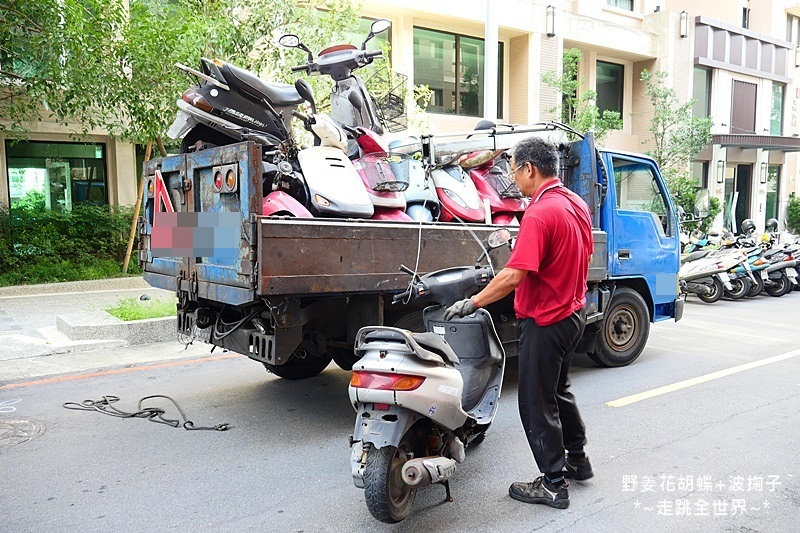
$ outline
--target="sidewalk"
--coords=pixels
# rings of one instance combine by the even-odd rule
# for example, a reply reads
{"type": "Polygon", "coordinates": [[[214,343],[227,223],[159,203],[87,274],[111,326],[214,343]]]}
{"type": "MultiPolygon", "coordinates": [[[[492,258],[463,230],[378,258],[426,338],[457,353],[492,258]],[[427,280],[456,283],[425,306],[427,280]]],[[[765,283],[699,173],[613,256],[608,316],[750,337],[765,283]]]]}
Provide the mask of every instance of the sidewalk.
{"type": "MultiPolygon", "coordinates": [[[[86,314],[96,314],[123,298],[137,298],[146,293],[151,299],[171,297],[173,293],[150,287],[141,276],[109,279],[9,287],[0,287],[0,361],[14,361],[47,356],[60,360],[65,359],[65,354],[75,355],[79,352],[105,351],[105,356],[98,355],[106,360],[128,343],[117,339],[104,338],[77,340],[71,339],[56,327],[58,316],[73,318],[86,314]]],[[[23,363],[15,363],[5,368],[17,367],[20,372],[25,372],[23,363]]],[[[52,361],[46,365],[38,365],[51,371],[57,370],[52,361]]],[[[175,340],[174,345],[179,348],[183,347],[175,340]]],[[[77,357],[69,357],[70,361],[78,361],[77,357]]],[[[2,379],[14,379],[5,374],[2,379]]],[[[86,356],[88,362],[92,357],[86,356]]],[[[135,350],[130,353],[141,353],[135,350]]]]}

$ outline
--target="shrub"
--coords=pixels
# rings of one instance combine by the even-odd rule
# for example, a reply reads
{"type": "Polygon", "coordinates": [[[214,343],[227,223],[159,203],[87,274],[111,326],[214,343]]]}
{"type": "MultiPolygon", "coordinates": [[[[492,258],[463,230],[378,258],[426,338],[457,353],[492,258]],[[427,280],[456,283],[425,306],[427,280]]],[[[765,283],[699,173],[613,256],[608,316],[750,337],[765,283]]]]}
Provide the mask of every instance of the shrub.
{"type": "Polygon", "coordinates": [[[0,285],[65,281],[110,277],[121,274],[121,265],[125,255],[132,212],[131,207],[113,207],[88,204],[77,204],[71,212],[42,210],[33,196],[29,201],[18,203],[10,209],[0,210],[0,285]]]}
{"type": "Polygon", "coordinates": [[[788,201],[786,225],[788,229],[794,233],[800,233],[800,198],[793,194],[788,201]]]}

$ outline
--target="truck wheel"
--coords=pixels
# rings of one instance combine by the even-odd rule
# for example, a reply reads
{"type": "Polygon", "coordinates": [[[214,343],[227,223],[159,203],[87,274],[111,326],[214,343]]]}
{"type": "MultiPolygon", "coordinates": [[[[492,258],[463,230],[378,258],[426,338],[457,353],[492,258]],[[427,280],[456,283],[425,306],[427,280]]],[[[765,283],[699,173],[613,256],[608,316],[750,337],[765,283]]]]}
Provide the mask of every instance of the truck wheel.
{"type": "Polygon", "coordinates": [[[331,361],[331,356],[327,354],[321,354],[318,356],[308,351],[301,345],[293,353],[289,360],[285,363],[281,365],[273,365],[264,363],[265,368],[270,372],[284,379],[295,380],[304,379],[316,376],[326,368],[331,361]]]}
{"type": "Polygon", "coordinates": [[[791,290],[791,283],[788,278],[782,273],[780,278],[773,283],[766,287],[766,291],[770,296],[779,297],[783,295],[791,290]]]}
{"type": "Polygon", "coordinates": [[[644,300],[636,291],[626,287],[616,289],[597,339],[595,351],[587,353],[593,360],[602,366],[609,367],[616,367],[628,365],[640,355],[645,346],[649,333],[650,322],[648,309],[644,300]]]}
{"type": "Polygon", "coordinates": [[[725,290],[724,293],[725,296],[733,300],[737,300],[742,298],[746,296],[750,288],[751,284],[750,280],[747,278],[738,278],[730,281],[733,290],[725,290]]]}
{"type": "Polygon", "coordinates": [[[423,319],[422,310],[416,309],[397,316],[391,321],[391,326],[396,328],[405,329],[414,332],[424,332],[425,328],[423,319]]]}
{"type": "Polygon", "coordinates": [[[698,294],[698,298],[702,301],[706,303],[714,303],[721,299],[724,289],[722,282],[718,279],[714,278],[712,283],[708,287],[711,291],[707,294],[698,294]]]}
{"type": "Polygon", "coordinates": [[[355,355],[352,345],[349,349],[338,346],[329,346],[327,348],[328,353],[332,356],[333,361],[343,370],[350,371],[355,363],[360,358],[355,355]]]}
{"type": "Polygon", "coordinates": [[[387,523],[396,523],[405,519],[411,511],[417,490],[403,483],[401,474],[403,465],[410,457],[402,441],[399,447],[389,446],[378,449],[372,446],[367,453],[364,477],[365,502],[369,511],[377,520],[387,523]]]}

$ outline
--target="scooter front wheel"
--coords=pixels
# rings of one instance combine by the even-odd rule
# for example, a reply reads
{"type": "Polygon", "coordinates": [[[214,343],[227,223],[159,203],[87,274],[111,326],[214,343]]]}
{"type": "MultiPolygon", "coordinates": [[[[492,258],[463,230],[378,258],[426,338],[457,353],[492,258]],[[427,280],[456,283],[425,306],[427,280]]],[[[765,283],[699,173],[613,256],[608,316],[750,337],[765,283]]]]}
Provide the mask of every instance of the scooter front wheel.
{"type": "Polygon", "coordinates": [[[751,283],[751,287],[747,293],[747,297],[753,297],[757,296],[764,290],[765,286],[764,280],[758,275],[755,275],[755,283],[751,283]]]}
{"type": "Polygon", "coordinates": [[[780,278],[773,283],[766,287],[766,292],[771,296],[778,297],[782,296],[791,290],[791,283],[788,278],[788,277],[783,274],[781,274],[780,278]]]}
{"type": "Polygon", "coordinates": [[[399,447],[389,446],[378,448],[371,446],[367,453],[364,475],[364,483],[365,499],[368,510],[376,519],[386,523],[396,523],[405,519],[410,513],[416,494],[416,489],[404,483],[402,476],[402,467],[411,456],[406,453],[406,448],[402,442],[399,447]]]}

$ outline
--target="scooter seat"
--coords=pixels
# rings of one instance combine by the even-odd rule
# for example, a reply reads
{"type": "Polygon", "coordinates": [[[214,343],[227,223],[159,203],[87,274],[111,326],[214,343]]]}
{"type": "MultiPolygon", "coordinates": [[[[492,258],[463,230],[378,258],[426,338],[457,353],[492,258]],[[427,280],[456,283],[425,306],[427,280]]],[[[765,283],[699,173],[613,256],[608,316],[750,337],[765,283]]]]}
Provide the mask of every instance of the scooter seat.
{"type": "Polygon", "coordinates": [[[692,252],[685,256],[680,259],[682,264],[700,259],[705,257],[710,254],[710,250],[702,250],[698,251],[692,252]]]}
{"type": "Polygon", "coordinates": [[[266,98],[268,102],[274,106],[282,107],[299,105],[303,102],[303,98],[299,94],[294,86],[286,84],[267,83],[262,80],[252,73],[248,71],[235,66],[229,63],[225,62],[222,67],[222,71],[226,81],[231,85],[241,90],[259,98],[266,98]]]}
{"type": "Polygon", "coordinates": [[[422,333],[412,333],[412,336],[419,345],[439,355],[445,360],[455,364],[459,364],[459,359],[453,350],[443,337],[433,332],[426,332],[422,333]]]}

